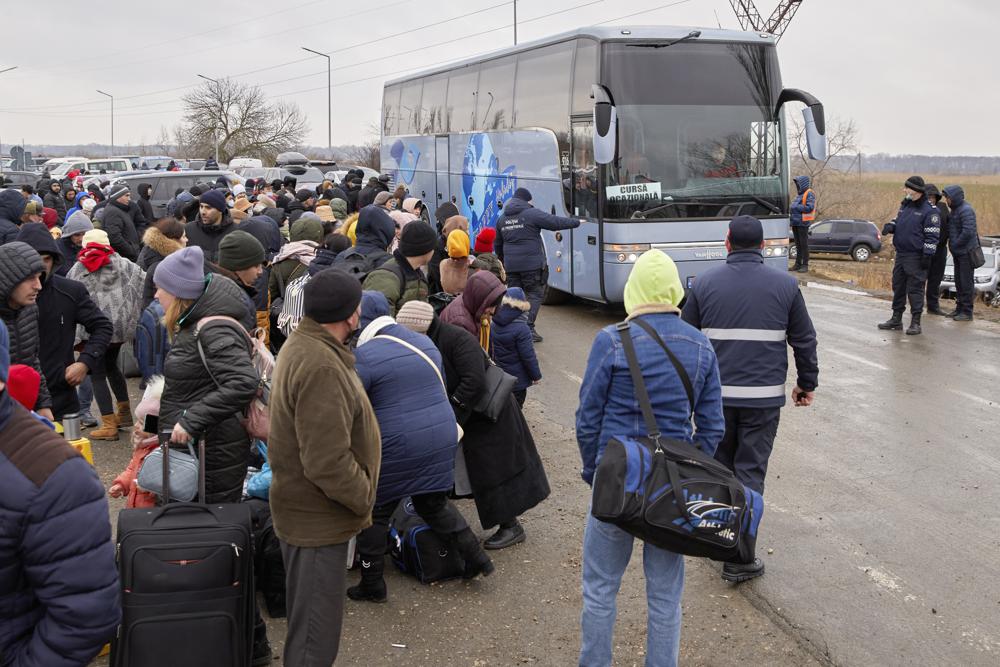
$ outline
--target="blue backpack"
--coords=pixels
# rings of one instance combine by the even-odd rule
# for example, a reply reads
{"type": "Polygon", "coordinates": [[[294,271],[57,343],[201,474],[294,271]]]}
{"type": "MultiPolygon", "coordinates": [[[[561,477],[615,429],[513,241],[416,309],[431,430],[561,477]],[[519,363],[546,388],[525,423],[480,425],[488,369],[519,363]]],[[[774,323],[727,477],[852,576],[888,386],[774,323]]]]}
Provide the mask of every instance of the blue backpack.
{"type": "Polygon", "coordinates": [[[163,323],[164,311],[159,302],[154,299],[141,315],[134,340],[133,349],[141,377],[146,380],[156,375],[164,375],[164,363],[171,346],[168,339],[167,330],[163,323]]]}

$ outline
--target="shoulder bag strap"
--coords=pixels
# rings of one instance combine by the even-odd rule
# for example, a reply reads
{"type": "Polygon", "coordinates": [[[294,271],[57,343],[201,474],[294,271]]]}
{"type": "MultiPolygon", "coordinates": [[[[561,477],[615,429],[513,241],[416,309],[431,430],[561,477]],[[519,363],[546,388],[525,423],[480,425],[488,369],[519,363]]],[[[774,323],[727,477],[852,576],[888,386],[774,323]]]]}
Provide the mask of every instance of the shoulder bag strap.
{"type": "Polygon", "coordinates": [[[695,408],[693,385],[687,372],[677,357],[675,356],[652,326],[638,318],[631,320],[645,331],[664,350],[675,369],[684,387],[688,400],[691,414],[693,415],[695,408]]]}
{"type": "Polygon", "coordinates": [[[390,335],[376,334],[376,339],[383,339],[395,342],[406,347],[421,357],[432,367],[445,389],[446,395],[447,393],[446,386],[442,375],[439,369],[432,359],[417,347],[401,339],[390,335]]]}
{"type": "Polygon", "coordinates": [[[629,367],[636,395],[638,399],[645,423],[648,437],[659,447],[660,430],[655,419],[647,389],[641,371],[631,335],[629,321],[618,323],[616,328],[619,333],[629,367]]]}

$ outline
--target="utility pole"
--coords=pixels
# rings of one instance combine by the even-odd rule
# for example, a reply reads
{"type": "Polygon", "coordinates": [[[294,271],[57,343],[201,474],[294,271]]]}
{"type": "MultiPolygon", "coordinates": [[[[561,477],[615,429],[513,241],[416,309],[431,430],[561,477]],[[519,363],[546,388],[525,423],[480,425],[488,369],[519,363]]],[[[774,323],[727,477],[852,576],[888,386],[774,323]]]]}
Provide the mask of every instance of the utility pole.
{"type": "Polygon", "coordinates": [[[330,55],[310,49],[306,47],[301,47],[303,50],[326,58],[328,62],[328,145],[329,159],[333,160],[332,141],[332,91],[331,76],[332,60],[330,55]]]}
{"type": "MultiPolygon", "coordinates": [[[[218,126],[216,122],[213,127],[213,132],[215,147],[215,161],[218,165],[219,159],[219,149],[218,130],[218,126]]],[[[213,83],[219,86],[219,81],[201,74],[197,74],[197,76],[213,83]]]]}
{"type": "Polygon", "coordinates": [[[111,151],[109,155],[113,155],[115,146],[114,139],[114,99],[112,95],[107,93],[100,90],[95,91],[101,94],[110,98],[111,104],[111,151]]]}
{"type": "Polygon", "coordinates": [[[513,0],[513,16],[514,20],[513,24],[514,40],[514,45],[517,45],[517,0],[513,0]]]}
{"type": "MultiPolygon", "coordinates": [[[[17,69],[18,66],[13,66],[0,70],[0,74],[16,69],[17,69]]],[[[0,171],[2,171],[2,162],[0,162],[0,171]]],[[[0,149],[2,149],[2,141],[0,141],[0,149]]]]}

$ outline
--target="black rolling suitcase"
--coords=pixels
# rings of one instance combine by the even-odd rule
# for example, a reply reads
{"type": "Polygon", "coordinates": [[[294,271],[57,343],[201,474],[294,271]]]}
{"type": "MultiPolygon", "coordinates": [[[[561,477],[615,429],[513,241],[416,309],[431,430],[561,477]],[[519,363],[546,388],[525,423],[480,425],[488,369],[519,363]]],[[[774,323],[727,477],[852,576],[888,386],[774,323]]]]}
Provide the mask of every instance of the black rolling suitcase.
{"type": "MultiPolygon", "coordinates": [[[[171,503],[160,507],[122,510],[118,518],[116,557],[119,570],[123,612],[122,621],[112,645],[111,663],[113,667],[246,667],[251,663],[254,619],[253,561],[250,511],[245,504],[204,504],[204,442],[199,442],[199,499],[203,503],[171,503]]],[[[168,458],[164,450],[163,497],[169,497],[168,458]]]]}

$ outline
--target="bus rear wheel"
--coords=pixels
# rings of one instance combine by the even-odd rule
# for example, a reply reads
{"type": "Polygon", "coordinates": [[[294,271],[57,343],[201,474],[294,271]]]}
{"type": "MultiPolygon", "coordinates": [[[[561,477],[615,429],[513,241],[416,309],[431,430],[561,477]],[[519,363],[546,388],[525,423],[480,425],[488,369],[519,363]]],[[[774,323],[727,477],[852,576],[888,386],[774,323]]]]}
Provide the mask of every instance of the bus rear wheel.
{"type": "Polygon", "coordinates": [[[569,301],[571,295],[567,293],[546,285],[542,301],[542,305],[562,305],[569,301]]]}

